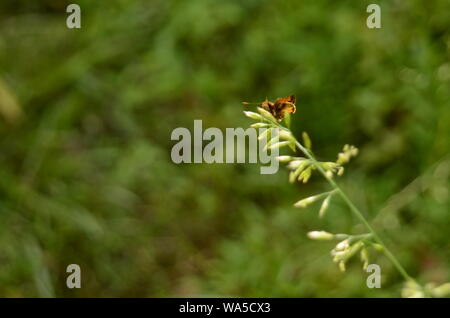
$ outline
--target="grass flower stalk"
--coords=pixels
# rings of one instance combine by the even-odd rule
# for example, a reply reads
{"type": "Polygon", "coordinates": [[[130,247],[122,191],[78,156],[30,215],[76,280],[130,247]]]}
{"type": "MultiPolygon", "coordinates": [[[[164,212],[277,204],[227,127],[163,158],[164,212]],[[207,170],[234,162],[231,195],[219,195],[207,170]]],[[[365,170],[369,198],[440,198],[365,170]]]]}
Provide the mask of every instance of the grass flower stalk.
{"type": "Polygon", "coordinates": [[[335,240],[340,241],[331,252],[333,260],[342,272],[346,270],[346,262],[356,254],[360,252],[360,258],[363,264],[363,269],[367,269],[369,262],[369,255],[368,248],[372,248],[378,252],[382,252],[390,261],[406,282],[402,292],[403,297],[444,297],[450,295],[450,282],[439,286],[432,284],[420,285],[415,279],[411,277],[363,214],[346,193],[337,183],[333,177],[344,175],[344,166],[354,157],[358,155],[358,149],[351,145],[345,145],[342,151],[338,154],[335,162],[328,161],[324,162],[318,161],[312,151],[312,141],[306,132],[302,132],[303,143],[298,140],[290,130],[290,114],[285,114],[284,120],[286,127],[281,124],[283,117],[275,116],[266,109],[258,108],[259,114],[251,112],[244,112],[246,116],[259,121],[251,126],[268,128],[259,135],[258,140],[269,140],[264,149],[276,148],[287,146],[293,151],[302,153],[301,157],[286,155],[278,156],[279,161],[286,164],[290,172],[289,181],[307,183],[314,171],[318,171],[327,181],[331,187],[331,190],[307,197],[296,202],[293,207],[304,208],[318,201],[323,201],[319,213],[320,218],[324,217],[325,213],[328,208],[333,197],[337,195],[341,198],[350,210],[365,227],[369,233],[356,235],[344,234],[334,234],[321,230],[311,231],[306,235],[311,239],[320,241],[335,240]],[[278,129],[277,137],[271,140],[269,129],[278,129]]]}

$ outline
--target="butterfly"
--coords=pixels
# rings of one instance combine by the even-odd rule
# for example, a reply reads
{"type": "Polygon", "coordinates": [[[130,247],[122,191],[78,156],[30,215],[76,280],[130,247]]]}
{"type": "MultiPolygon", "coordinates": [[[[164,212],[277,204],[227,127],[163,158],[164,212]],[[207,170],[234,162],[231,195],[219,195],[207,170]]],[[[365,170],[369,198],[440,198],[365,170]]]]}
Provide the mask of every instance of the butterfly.
{"type": "MultiPolygon", "coordinates": [[[[266,100],[260,103],[261,108],[265,109],[269,112],[279,121],[280,121],[284,118],[286,113],[296,113],[296,108],[295,104],[296,98],[294,95],[291,95],[287,97],[281,97],[276,99],[275,102],[269,101],[266,97],[266,100]]],[[[243,104],[252,104],[247,102],[243,102],[243,104]]]]}

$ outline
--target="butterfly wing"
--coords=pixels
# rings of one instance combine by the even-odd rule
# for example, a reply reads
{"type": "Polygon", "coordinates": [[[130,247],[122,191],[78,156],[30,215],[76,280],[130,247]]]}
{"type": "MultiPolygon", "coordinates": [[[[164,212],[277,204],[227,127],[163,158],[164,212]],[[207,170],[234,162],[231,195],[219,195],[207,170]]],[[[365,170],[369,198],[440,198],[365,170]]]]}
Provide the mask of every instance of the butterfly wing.
{"type": "Polygon", "coordinates": [[[288,98],[288,102],[293,103],[291,104],[295,104],[296,100],[296,99],[295,95],[290,95],[288,98]]]}
{"type": "Polygon", "coordinates": [[[286,112],[289,113],[295,113],[296,109],[295,102],[296,99],[294,95],[291,95],[287,97],[277,98],[274,104],[274,108],[275,116],[278,120],[280,120],[284,118],[286,112]]]}

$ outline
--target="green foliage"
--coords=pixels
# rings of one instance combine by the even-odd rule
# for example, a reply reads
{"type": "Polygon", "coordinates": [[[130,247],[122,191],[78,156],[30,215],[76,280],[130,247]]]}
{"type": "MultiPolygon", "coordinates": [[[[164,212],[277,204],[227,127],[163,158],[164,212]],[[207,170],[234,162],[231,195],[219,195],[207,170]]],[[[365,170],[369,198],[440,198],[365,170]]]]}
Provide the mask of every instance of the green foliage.
{"type": "Polygon", "coordinates": [[[450,280],[450,255],[448,231],[450,203],[448,194],[450,163],[447,158],[437,169],[427,170],[450,151],[450,1],[382,1],[382,29],[370,30],[365,27],[367,1],[285,1],[145,0],[78,1],[82,9],[82,30],[68,30],[65,25],[67,0],[1,1],[0,5],[0,296],[214,296],[369,297],[397,296],[402,279],[383,257],[372,259],[383,268],[382,289],[367,289],[359,261],[350,261],[343,276],[326,255],[334,244],[312,242],[303,234],[321,226],[345,233],[358,232],[353,218],[338,201],[328,208],[327,217],[318,220],[316,213],[301,213],[292,206],[292,198],[306,197],[321,190],[313,177],[308,188],[287,184],[287,172],[269,176],[259,175],[257,165],[175,165],[170,161],[171,131],[177,127],[192,127],[193,119],[203,119],[204,126],[225,127],[247,126],[248,122],[242,115],[240,101],[272,99],[293,93],[297,95],[297,111],[290,124],[297,137],[305,130],[314,138],[313,148],[324,158],[333,158],[345,143],[357,144],[360,151],[342,180],[343,187],[381,231],[385,228],[395,254],[413,277],[438,285],[450,280]],[[66,289],[66,265],[78,263],[82,270],[82,289],[66,289]],[[423,174],[425,187],[402,192],[403,188],[423,174]],[[388,205],[387,217],[377,218],[378,212],[388,205]]]}

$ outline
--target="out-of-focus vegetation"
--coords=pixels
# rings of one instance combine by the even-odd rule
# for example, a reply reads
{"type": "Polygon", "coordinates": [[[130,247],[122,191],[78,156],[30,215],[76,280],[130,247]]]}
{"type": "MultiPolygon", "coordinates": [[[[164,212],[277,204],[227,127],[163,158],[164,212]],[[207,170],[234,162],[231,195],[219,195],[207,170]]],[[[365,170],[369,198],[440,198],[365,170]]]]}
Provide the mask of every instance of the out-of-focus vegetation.
{"type": "Polygon", "coordinates": [[[194,119],[202,119],[205,127],[246,127],[249,121],[242,115],[242,100],[256,101],[296,93],[298,102],[292,125],[296,134],[306,130],[312,137],[316,154],[332,160],[345,142],[359,146],[361,155],[352,162],[339,182],[374,223],[407,270],[421,281],[445,282],[450,280],[450,243],[449,158],[437,170],[428,168],[450,152],[450,1],[378,1],[382,9],[382,29],[372,31],[366,27],[366,6],[374,1],[294,1],[227,0],[77,1],[82,10],[82,29],[67,30],[65,8],[71,1],[42,0],[38,1],[10,0],[0,4],[0,295],[8,297],[39,296],[196,296],[385,297],[399,296],[402,278],[383,256],[372,260],[382,266],[382,289],[371,290],[364,285],[367,275],[355,260],[342,275],[328,257],[332,246],[308,240],[304,233],[319,228],[335,232],[353,232],[357,221],[339,200],[323,221],[317,218],[317,205],[300,212],[291,206],[295,201],[326,186],[317,178],[306,186],[288,184],[286,170],[274,175],[260,175],[258,165],[203,164],[175,165],[170,160],[171,132],[176,127],[192,127],[194,119]],[[67,264],[78,263],[82,268],[82,288],[71,290],[65,286],[67,264]],[[401,190],[420,175],[424,175],[414,186],[401,190]]]}

